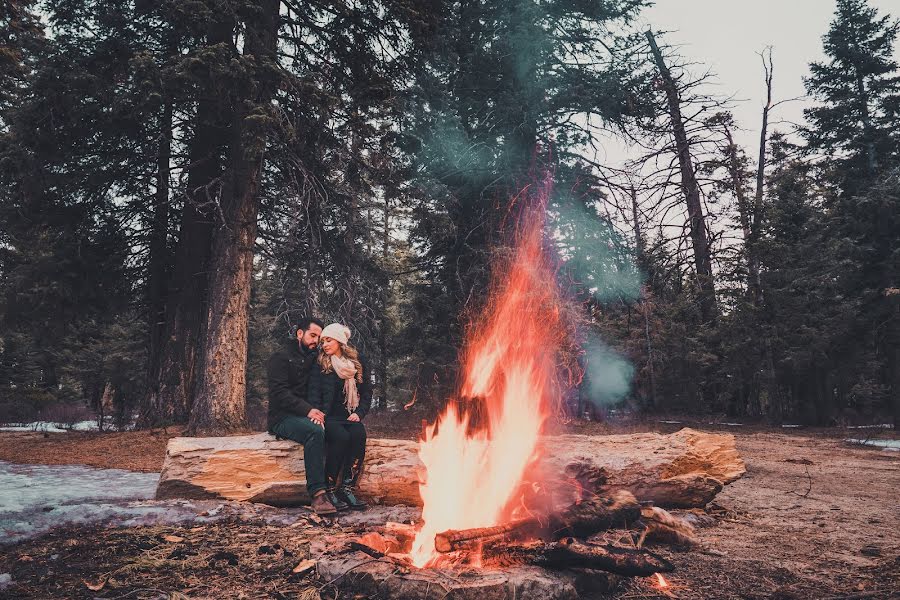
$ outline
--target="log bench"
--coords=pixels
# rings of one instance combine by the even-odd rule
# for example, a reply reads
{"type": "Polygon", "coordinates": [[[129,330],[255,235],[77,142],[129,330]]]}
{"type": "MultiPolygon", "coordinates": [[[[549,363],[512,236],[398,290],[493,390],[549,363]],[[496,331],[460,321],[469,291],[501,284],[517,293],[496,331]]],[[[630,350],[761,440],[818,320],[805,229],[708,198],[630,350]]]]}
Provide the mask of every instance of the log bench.
{"type": "MultiPolygon", "coordinates": [[[[540,439],[541,467],[548,478],[576,481],[586,490],[610,492],[619,489],[631,491],[639,501],[651,501],[657,506],[675,508],[703,507],[726,485],[744,474],[745,466],[736,449],[733,435],[701,432],[686,428],[672,434],[647,433],[603,436],[571,435],[549,436],[540,439]]],[[[278,506],[295,505],[308,502],[301,445],[262,433],[253,435],[199,438],[180,437],[169,440],[155,498],[223,499],[266,503],[278,506]]],[[[404,440],[368,439],[366,469],[360,484],[360,493],[371,500],[387,504],[419,505],[418,480],[423,474],[417,454],[417,442],[404,440]]]]}

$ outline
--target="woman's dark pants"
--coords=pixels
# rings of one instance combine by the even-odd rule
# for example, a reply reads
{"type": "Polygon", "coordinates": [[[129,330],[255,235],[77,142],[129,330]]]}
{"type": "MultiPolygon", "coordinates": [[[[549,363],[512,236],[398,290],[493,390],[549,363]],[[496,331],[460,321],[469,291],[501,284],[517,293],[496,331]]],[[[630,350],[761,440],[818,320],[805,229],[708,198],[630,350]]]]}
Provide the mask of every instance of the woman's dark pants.
{"type": "Polygon", "coordinates": [[[270,428],[270,433],[280,438],[292,440],[303,445],[305,470],[308,491],[311,497],[318,491],[326,489],[324,451],[325,432],[322,427],[312,422],[309,418],[293,416],[289,416],[278,422],[270,428]]]}
{"type": "Polygon", "coordinates": [[[365,454],[366,438],[366,431],[364,425],[360,422],[353,422],[345,420],[333,420],[326,417],[325,426],[326,451],[325,468],[329,481],[336,483],[341,482],[341,476],[351,477],[350,469],[358,460],[361,465],[365,454]]]}

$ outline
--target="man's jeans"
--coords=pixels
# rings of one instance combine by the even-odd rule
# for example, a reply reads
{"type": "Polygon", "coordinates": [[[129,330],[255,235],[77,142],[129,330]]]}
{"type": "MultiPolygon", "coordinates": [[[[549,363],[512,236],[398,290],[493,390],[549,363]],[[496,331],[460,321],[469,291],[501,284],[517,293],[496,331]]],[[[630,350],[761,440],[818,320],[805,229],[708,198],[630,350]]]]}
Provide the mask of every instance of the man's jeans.
{"type": "Polygon", "coordinates": [[[292,440],[303,445],[307,487],[309,493],[311,497],[317,492],[326,488],[324,458],[324,429],[306,417],[289,416],[281,420],[271,427],[270,432],[279,438],[292,440]]]}

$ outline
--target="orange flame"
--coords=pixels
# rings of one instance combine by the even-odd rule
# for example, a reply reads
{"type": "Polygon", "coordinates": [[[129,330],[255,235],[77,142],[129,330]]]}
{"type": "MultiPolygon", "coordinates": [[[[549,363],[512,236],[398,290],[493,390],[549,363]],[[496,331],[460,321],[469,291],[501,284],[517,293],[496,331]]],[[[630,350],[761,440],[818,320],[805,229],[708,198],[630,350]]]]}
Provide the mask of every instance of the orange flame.
{"type": "Polygon", "coordinates": [[[532,192],[531,205],[522,212],[513,257],[501,268],[495,270],[485,311],[469,330],[468,343],[462,355],[463,367],[458,401],[451,403],[420,440],[419,456],[425,468],[425,479],[420,484],[424,524],[413,543],[411,557],[415,566],[434,565],[440,555],[434,549],[434,535],[445,530],[494,526],[509,519],[515,506],[522,503],[521,483],[530,464],[536,457],[536,445],[543,425],[560,393],[556,375],[557,352],[563,338],[555,273],[542,248],[544,216],[551,183],[549,176],[532,192]]]}

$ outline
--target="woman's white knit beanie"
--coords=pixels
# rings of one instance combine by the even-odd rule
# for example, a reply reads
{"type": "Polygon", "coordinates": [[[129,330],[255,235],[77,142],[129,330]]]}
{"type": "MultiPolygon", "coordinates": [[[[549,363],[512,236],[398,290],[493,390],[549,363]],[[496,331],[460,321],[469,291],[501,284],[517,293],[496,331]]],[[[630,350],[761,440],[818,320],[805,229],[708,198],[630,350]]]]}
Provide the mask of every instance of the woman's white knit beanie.
{"type": "Polygon", "coordinates": [[[351,333],[350,328],[338,323],[333,323],[326,326],[322,331],[320,335],[320,338],[328,337],[336,340],[345,345],[348,344],[351,333]]]}

